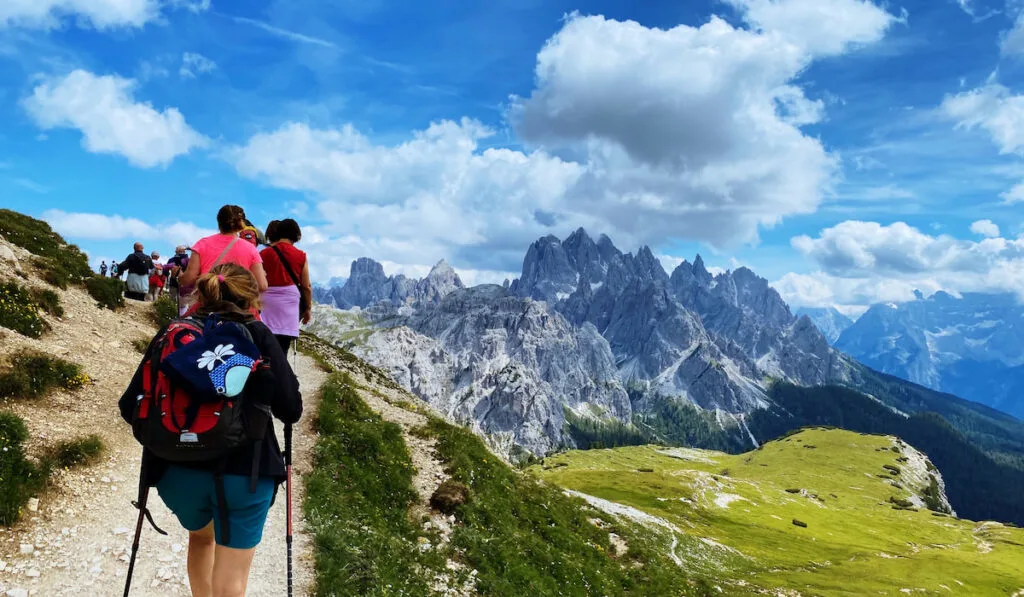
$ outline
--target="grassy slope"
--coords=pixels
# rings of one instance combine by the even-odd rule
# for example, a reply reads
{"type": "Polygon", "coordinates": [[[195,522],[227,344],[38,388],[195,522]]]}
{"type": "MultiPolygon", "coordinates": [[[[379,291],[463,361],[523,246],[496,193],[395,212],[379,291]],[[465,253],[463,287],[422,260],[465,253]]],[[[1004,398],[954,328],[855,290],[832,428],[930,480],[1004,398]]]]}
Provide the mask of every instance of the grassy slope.
{"type": "Polygon", "coordinates": [[[739,455],[691,450],[678,450],[697,459],[672,457],[651,446],[568,453],[547,458],[543,466],[533,467],[543,478],[574,490],[635,507],[675,523],[691,537],[714,539],[744,554],[721,561],[720,578],[742,579],[761,586],[795,588],[805,594],[829,596],[866,595],[899,595],[900,588],[926,589],[926,594],[1010,595],[1024,586],[1024,531],[935,516],[927,511],[914,512],[894,510],[887,499],[908,495],[877,476],[885,464],[898,465],[895,452],[880,449],[892,446],[892,439],[843,431],[808,430],[764,446],[761,450],[739,455]],[[785,489],[802,489],[821,497],[823,502],[798,494],[787,493],[785,489]],[[793,518],[808,523],[807,529],[792,525],[793,518]],[[741,497],[725,506],[722,495],[741,497]]]}
{"type": "MultiPolygon", "coordinates": [[[[441,574],[460,586],[472,569],[478,594],[507,596],[538,595],[647,595],[704,596],[721,594],[709,583],[692,579],[689,569],[677,567],[665,553],[672,537],[599,512],[530,475],[515,471],[487,450],[483,442],[469,431],[434,418],[417,432],[437,439],[437,455],[451,476],[469,486],[469,502],[457,508],[450,544],[421,550],[422,539],[439,546],[435,531],[425,531],[408,513],[415,498],[411,488],[412,470],[407,447],[397,426],[382,419],[358,396],[360,391],[372,391],[375,384],[394,385],[385,375],[346,352],[308,335],[312,355],[327,369],[338,370],[324,387],[317,420],[319,435],[305,506],[314,536],[317,565],[316,596],[367,595],[433,595],[433,580],[441,574]],[[622,538],[629,547],[625,555],[613,548],[610,532],[622,538]],[[447,559],[462,564],[458,570],[444,570],[447,559]]],[[[702,544],[691,546],[707,556],[720,551],[702,544]]],[[[729,595],[749,595],[746,591],[729,591],[729,595]]]]}

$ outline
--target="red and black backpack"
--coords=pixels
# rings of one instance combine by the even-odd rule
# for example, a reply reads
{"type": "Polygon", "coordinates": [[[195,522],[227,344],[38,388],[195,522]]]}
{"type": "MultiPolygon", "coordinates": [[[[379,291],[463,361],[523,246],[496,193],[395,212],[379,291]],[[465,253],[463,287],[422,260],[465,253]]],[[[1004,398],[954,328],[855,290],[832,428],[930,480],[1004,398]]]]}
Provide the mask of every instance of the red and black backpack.
{"type": "MultiPolygon", "coordinates": [[[[143,361],[143,392],[137,397],[132,424],[134,437],[158,458],[176,463],[217,461],[256,437],[246,412],[255,409],[270,411],[267,405],[248,403],[242,390],[249,373],[266,365],[260,357],[246,326],[236,322],[185,318],[173,320],[154,342],[143,361]],[[237,387],[234,391],[226,389],[233,379],[237,387]],[[207,388],[201,382],[208,379],[207,388]]],[[[270,414],[258,418],[266,426],[270,414]]]]}

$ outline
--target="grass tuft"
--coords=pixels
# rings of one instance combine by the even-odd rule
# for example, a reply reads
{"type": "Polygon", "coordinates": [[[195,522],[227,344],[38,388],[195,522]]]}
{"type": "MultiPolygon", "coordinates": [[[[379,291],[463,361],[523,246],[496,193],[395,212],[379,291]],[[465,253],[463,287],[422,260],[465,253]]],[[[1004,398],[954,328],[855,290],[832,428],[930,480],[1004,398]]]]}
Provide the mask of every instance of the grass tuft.
{"type": "Polygon", "coordinates": [[[91,297],[96,300],[99,307],[117,311],[116,310],[124,306],[125,300],[123,295],[124,291],[124,283],[119,279],[100,276],[94,276],[86,280],[86,287],[91,297]]]}
{"type": "Polygon", "coordinates": [[[45,321],[39,316],[39,309],[28,290],[15,282],[0,283],[0,326],[11,329],[25,336],[32,338],[39,338],[47,328],[45,321]]]}
{"type": "Polygon", "coordinates": [[[28,431],[23,421],[13,413],[1,412],[0,417],[0,525],[9,526],[17,522],[21,515],[22,508],[28,500],[45,486],[47,475],[44,469],[35,465],[26,458],[23,445],[28,436],[28,431]]]}
{"type": "Polygon", "coordinates": [[[105,446],[101,437],[95,434],[85,436],[62,442],[53,448],[50,455],[53,465],[65,469],[89,465],[96,462],[105,450],[105,446]]]}
{"type": "Polygon", "coordinates": [[[59,295],[51,289],[32,289],[30,292],[35,303],[43,310],[47,313],[56,317],[63,317],[64,311],[59,295]]]}
{"type": "Polygon", "coordinates": [[[167,326],[173,320],[179,316],[178,311],[177,302],[169,296],[165,295],[153,302],[153,307],[152,318],[154,323],[160,328],[167,326]]]}
{"type": "Polygon", "coordinates": [[[60,358],[33,351],[23,351],[14,355],[10,360],[10,364],[6,371],[0,372],[0,397],[36,398],[44,395],[54,388],[76,389],[90,382],[88,376],[83,373],[80,366],[60,358]]]}

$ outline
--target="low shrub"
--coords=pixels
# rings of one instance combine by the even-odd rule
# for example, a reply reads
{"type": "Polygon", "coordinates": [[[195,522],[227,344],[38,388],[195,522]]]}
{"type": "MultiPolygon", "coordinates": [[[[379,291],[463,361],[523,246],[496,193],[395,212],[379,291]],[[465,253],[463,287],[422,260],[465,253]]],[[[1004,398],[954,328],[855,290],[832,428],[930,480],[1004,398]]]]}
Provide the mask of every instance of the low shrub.
{"type": "Polygon", "coordinates": [[[150,343],[150,339],[144,338],[137,338],[139,339],[132,340],[131,343],[134,349],[141,354],[145,354],[148,348],[150,343]]]}
{"type": "Polygon", "coordinates": [[[797,494],[801,493],[802,490],[798,488],[789,488],[785,490],[788,493],[793,494],[797,494]]]}
{"type": "Polygon", "coordinates": [[[5,327],[31,338],[39,338],[46,329],[46,324],[39,315],[38,308],[29,291],[15,282],[0,283],[0,326],[5,327]]]}
{"type": "Polygon", "coordinates": [[[163,296],[153,302],[153,312],[152,317],[154,322],[158,327],[162,328],[170,323],[174,319],[178,317],[178,311],[177,302],[168,296],[163,296]]]}
{"type": "Polygon", "coordinates": [[[59,295],[51,289],[32,289],[30,292],[33,300],[39,307],[47,313],[57,317],[63,317],[64,311],[59,295]]]}
{"type": "Polygon", "coordinates": [[[454,515],[458,507],[467,503],[470,499],[469,488],[464,484],[457,481],[449,480],[445,480],[432,495],[430,499],[430,503],[431,507],[446,515],[454,515]]]}
{"type": "Polygon", "coordinates": [[[638,470],[637,468],[637,472],[644,473],[653,473],[655,469],[649,468],[639,468],[638,470]]]}
{"type": "Polygon", "coordinates": [[[0,234],[8,241],[27,250],[39,258],[34,263],[43,273],[44,280],[61,288],[66,288],[68,284],[81,282],[92,274],[86,255],[75,245],[67,244],[61,236],[53,231],[47,223],[7,209],[0,209],[0,234]]]}
{"type": "Polygon", "coordinates": [[[96,300],[99,307],[112,310],[116,310],[124,306],[125,302],[123,294],[124,292],[124,284],[120,279],[97,276],[93,276],[86,280],[86,287],[91,297],[96,300]]]}
{"type": "Polygon", "coordinates": [[[901,470],[897,467],[893,465],[886,464],[882,466],[892,475],[901,475],[901,470]]]}
{"type": "Polygon", "coordinates": [[[903,508],[913,508],[913,503],[906,499],[893,496],[889,498],[889,502],[890,502],[896,506],[903,508]]]}
{"type": "Polygon", "coordinates": [[[77,364],[55,357],[32,351],[22,351],[12,357],[8,370],[0,373],[0,397],[36,398],[45,394],[52,388],[74,389],[83,386],[90,381],[77,364]]]}
{"type": "Polygon", "coordinates": [[[77,438],[60,443],[51,450],[50,458],[55,466],[66,469],[91,464],[98,460],[105,448],[102,438],[95,434],[77,438]]]}
{"type": "Polygon", "coordinates": [[[17,522],[21,514],[22,508],[28,499],[44,487],[47,478],[46,471],[27,460],[23,445],[28,436],[28,431],[23,421],[12,413],[2,412],[0,416],[0,524],[9,526],[17,522]]]}
{"type": "Polygon", "coordinates": [[[808,527],[807,523],[797,519],[793,519],[792,522],[793,525],[803,528],[808,528],[808,527]]]}

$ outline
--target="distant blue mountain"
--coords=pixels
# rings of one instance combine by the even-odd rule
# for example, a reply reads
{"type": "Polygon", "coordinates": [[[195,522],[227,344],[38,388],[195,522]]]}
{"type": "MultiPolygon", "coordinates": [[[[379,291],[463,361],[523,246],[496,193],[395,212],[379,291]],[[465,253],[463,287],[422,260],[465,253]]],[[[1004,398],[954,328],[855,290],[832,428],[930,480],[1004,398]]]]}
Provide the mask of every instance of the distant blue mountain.
{"type": "Polygon", "coordinates": [[[836,347],[871,367],[934,389],[954,394],[998,409],[1024,419],[1024,306],[1012,294],[964,294],[961,299],[941,291],[933,296],[909,302],[874,305],[855,323],[844,331],[835,343],[836,347]]]}
{"type": "Polygon", "coordinates": [[[845,330],[854,324],[854,320],[843,314],[833,307],[823,308],[813,308],[803,307],[796,310],[795,315],[800,316],[806,315],[810,319],[826,338],[830,344],[834,344],[845,330]]]}

